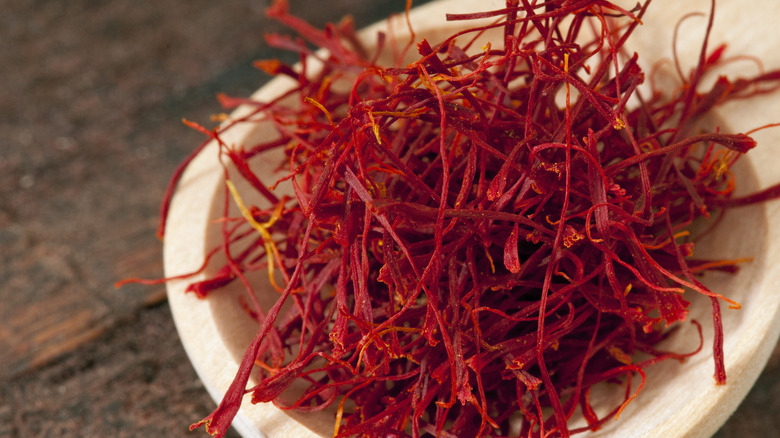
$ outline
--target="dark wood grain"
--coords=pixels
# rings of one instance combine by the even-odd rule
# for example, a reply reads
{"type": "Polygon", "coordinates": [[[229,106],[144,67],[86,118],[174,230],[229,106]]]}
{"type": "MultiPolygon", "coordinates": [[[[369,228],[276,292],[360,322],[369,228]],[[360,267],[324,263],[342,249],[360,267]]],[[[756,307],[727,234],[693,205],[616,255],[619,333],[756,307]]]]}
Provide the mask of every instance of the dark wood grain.
{"type": "MultiPolygon", "coordinates": [[[[182,117],[207,122],[211,113],[221,112],[214,97],[218,90],[242,96],[261,86],[266,76],[250,67],[253,60],[272,56],[261,35],[279,28],[262,17],[266,2],[249,0],[211,1],[206,0],[138,2],[129,0],[56,2],[0,0],[0,161],[0,389],[0,437],[202,436],[186,432],[186,426],[207,414],[213,406],[189,364],[173,327],[162,287],[129,286],[117,291],[112,283],[129,276],[155,278],[162,275],[161,244],[155,237],[158,204],[173,168],[202,138],[179,123],[182,117]]],[[[780,355],[777,351],[759,384],[718,437],[778,436],[780,401],[780,355]]],[[[360,1],[356,0],[290,1],[292,8],[317,25],[350,13],[364,26],[404,6],[404,0],[360,1]]]]}

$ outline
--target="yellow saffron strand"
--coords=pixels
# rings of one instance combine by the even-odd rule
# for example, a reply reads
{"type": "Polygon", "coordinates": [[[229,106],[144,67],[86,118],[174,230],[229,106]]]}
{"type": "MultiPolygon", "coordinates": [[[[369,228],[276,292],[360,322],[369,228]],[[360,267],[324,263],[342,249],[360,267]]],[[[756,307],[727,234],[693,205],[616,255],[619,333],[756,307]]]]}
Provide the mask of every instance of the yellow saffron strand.
{"type": "MultiPolygon", "coordinates": [[[[658,244],[652,245],[643,243],[642,246],[647,249],[653,250],[660,249],[673,241],[669,238],[668,238],[658,244]]],[[[689,236],[691,231],[685,230],[672,235],[675,240],[681,237],[689,236]]]]}
{"type": "Polygon", "coordinates": [[[372,129],[374,135],[377,141],[377,143],[381,145],[382,143],[380,135],[379,126],[377,125],[371,112],[368,112],[368,115],[372,129]]]}
{"type": "Polygon", "coordinates": [[[329,123],[331,126],[335,126],[333,122],[333,120],[328,110],[321,104],[315,100],[309,97],[305,97],[304,100],[308,103],[316,107],[322,111],[328,119],[329,123]]]}
{"type": "Polygon", "coordinates": [[[276,283],[274,277],[274,254],[276,251],[275,245],[268,230],[276,221],[281,216],[282,203],[278,205],[274,213],[268,221],[262,224],[256,221],[248,209],[243,202],[234,184],[230,180],[226,180],[226,184],[236,204],[245,220],[260,234],[264,245],[268,262],[269,281],[276,290],[282,290],[276,283]]]}
{"type": "Polygon", "coordinates": [[[708,262],[691,268],[691,272],[697,272],[710,269],[726,266],[735,266],[739,264],[753,262],[752,256],[747,258],[742,258],[730,260],[723,260],[708,262]]]}

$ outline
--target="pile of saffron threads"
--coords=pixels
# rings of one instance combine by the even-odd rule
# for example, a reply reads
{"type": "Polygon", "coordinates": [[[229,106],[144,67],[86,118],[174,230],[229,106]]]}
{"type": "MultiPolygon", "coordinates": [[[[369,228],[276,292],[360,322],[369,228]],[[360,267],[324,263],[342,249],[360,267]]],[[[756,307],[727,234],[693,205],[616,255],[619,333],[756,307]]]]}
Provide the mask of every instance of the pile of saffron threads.
{"type": "MultiPolygon", "coordinates": [[[[680,360],[696,352],[669,352],[656,349],[672,324],[686,320],[689,294],[703,294],[712,300],[715,382],[726,383],[720,301],[739,309],[739,304],[705,287],[697,278],[706,270],[736,271],[738,260],[693,259],[692,227],[699,218],[716,218],[725,208],[777,197],[777,186],[743,199],[731,196],[736,181],[730,166],[756,144],[749,136],[704,129],[702,121],[716,105],[777,89],[778,71],[739,79],[720,78],[706,88],[701,79],[727,62],[723,46],[709,51],[705,37],[697,67],[681,76],[678,89],[637,91],[646,78],[634,54],[623,49],[651,1],[628,11],[604,0],[530,2],[509,0],[503,9],[447,17],[462,22],[463,30],[439,42],[419,41],[402,53],[404,43],[380,35],[376,52],[361,45],[349,21],[316,29],[290,14],[285,1],[275,1],[267,14],[297,32],[298,36],[268,35],[269,45],[298,52],[302,62],[296,69],[274,60],[256,62],[265,72],[294,78],[296,85],[277,100],[265,102],[221,96],[225,108],[246,104],[256,108],[252,114],[213,130],[188,122],[219,144],[220,153],[271,207],[245,206],[229,179],[224,192],[239,205],[242,214],[222,220],[226,264],[208,279],[188,287],[201,298],[255,270],[268,270],[275,279],[270,284],[246,285],[249,295],[278,289],[278,303],[267,309],[246,305],[259,327],[232,385],[216,411],[198,423],[219,437],[225,433],[247,391],[255,402],[274,402],[282,408],[310,411],[336,407],[334,436],[547,437],[593,430],[615,416],[641,391],[647,366],[670,359],[680,360]],[[261,144],[228,145],[220,136],[234,125],[250,123],[271,124],[280,137],[261,144]],[[273,154],[280,155],[278,183],[292,184],[294,197],[283,197],[253,173],[253,164],[273,154]],[[590,387],[609,381],[623,397],[606,415],[597,416],[589,399],[590,387]],[[375,61],[382,49],[413,57],[412,63],[384,66],[375,61]],[[295,402],[285,402],[278,396],[295,381],[307,388],[295,402]],[[566,424],[575,414],[584,416],[588,426],[572,431],[566,424]],[[475,41],[490,30],[501,36],[480,48],[475,41]],[[259,384],[246,388],[250,372],[257,373],[259,384]],[[321,59],[322,70],[312,69],[311,56],[321,59]]],[[[171,193],[186,161],[172,181],[171,193]]]]}

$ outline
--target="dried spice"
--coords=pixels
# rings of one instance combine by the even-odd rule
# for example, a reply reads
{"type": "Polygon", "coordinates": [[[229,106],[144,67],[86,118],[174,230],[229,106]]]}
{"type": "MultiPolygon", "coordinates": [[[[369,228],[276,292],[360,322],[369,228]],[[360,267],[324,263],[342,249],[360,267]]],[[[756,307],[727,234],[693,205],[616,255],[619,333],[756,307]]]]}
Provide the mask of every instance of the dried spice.
{"type": "MultiPolygon", "coordinates": [[[[702,122],[715,106],[777,89],[780,72],[735,79],[721,77],[706,87],[703,79],[726,62],[723,45],[711,51],[705,38],[697,68],[681,76],[678,90],[639,90],[647,77],[625,45],[651,2],[626,10],[605,0],[549,1],[508,0],[503,9],[447,16],[463,22],[463,30],[440,42],[418,41],[414,61],[380,66],[378,52],[394,49],[402,60],[404,42],[381,36],[375,53],[363,46],[348,21],[318,30],[289,14],[284,0],[275,2],[267,14],[297,31],[299,38],[270,34],[268,44],[300,53],[299,69],[272,59],[255,64],[266,72],[291,78],[295,85],[279,99],[267,102],[221,96],[224,106],[253,105],[253,113],[213,131],[188,121],[217,143],[228,168],[225,193],[242,214],[221,221],[227,263],[207,280],[192,284],[188,290],[204,297],[230,282],[244,281],[250,298],[275,287],[280,295],[275,305],[264,310],[254,299],[244,305],[260,326],[220,407],[194,427],[205,424],[210,433],[223,436],[247,391],[255,402],[273,402],[285,409],[317,410],[337,406],[334,436],[564,436],[596,428],[620,412],[644,386],[644,369],[663,360],[681,360],[696,352],[660,352],[657,346],[688,313],[687,293],[710,297],[716,338],[713,347],[716,383],[726,383],[720,301],[738,309],[739,304],[703,285],[698,278],[706,270],[736,271],[741,260],[711,260],[693,257],[696,224],[729,208],[778,196],[778,186],[747,197],[733,198],[735,179],[730,167],[757,143],[748,135],[725,133],[702,122]],[[225,130],[242,123],[271,124],[279,136],[261,144],[232,145],[220,140],[225,130]],[[606,416],[597,416],[589,399],[591,387],[607,381],[625,396],[606,416]],[[253,172],[253,162],[280,155],[278,179],[269,185],[253,172]],[[242,178],[266,204],[247,205],[229,178],[242,178]],[[279,395],[295,381],[307,388],[294,403],[285,405],[279,395]],[[268,269],[269,284],[250,284],[245,274],[268,269]],[[567,423],[577,411],[587,420],[587,429],[569,430],[567,423]],[[280,184],[292,185],[293,197],[279,193],[280,184]],[[256,386],[246,388],[252,371],[259,375],[256,386]],[[500,35],[483,46],[485,34],[500,35]],[[632,387],[632,375],[643,382],[632,387]]],[[[181,170],[172,182],[165,209],[181,170]]]]}

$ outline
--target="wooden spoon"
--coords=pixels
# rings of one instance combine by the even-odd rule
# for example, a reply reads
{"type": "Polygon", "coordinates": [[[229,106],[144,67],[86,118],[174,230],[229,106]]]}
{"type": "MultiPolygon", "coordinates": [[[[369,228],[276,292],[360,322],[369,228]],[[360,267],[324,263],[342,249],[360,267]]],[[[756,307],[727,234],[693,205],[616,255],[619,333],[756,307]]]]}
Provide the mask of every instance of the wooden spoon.
{"type": "MultiPolygon", "coordinates": [[[[587,436],[664,437],[704,437],[712,435],[736,408],[757,379],[777,341],[780,328],[780,270],[772,268],[780,258],[780,226],[772,225],[780,210],[778,201],[731,211],[713,235],[696,247],[699,254],[728,258],[755,257],[736,275],[708,275],[705,279],[710,288],[743,304],[741,311],[724,309],[725,353],[728,384],[715,386],[710,346],[712,337],[710,301],[693,299],[691,318],[704,323],[705,349],[684,364],[669,361],[647,369],[647,386],[616,420],[587,436]]],[[[244,350],[256,333],[256,326],[235,303],[242,290],[229,288],[204,300],[183,292],[190,282],[205,279],[205,274],[167,284],[169,300],[180,337],[196,371],[213,398],[219,401],[234,377],[244,350]]],[[[212,144],[191,163],[180,183],[172,204],[165,236],[164,257],[166,276],[170,277],[196,271],[219,239],[212,222],[221,215],[223,196],[223,173],[212,144]]],[[[706,15],[689,17],[680,25],[676,47],[682,70],[687,72],[697,61],[711,2],[704,0],[676,2],[655,0],[631,41],[630,48],[638,52],[644,71],[650,72],[654,61],[671,58],[674,27],[685,14],[696,11],[706,15]]],[[[755,55],[770,68],[780,68],[780,59],[773,40],[780,4],[775,0],[755,0],[748,2],[733,0],[718,3],[710,48],[727,41],[730,54],[755,55]]],[[[247,397],[233,425],[245,437],[295,438],[333,435],[333,412],[303,414],[279,411],[271,404],[252,405],[247,397]]],[[[774,146],[780,144],[780,129],[769,129],[754,134],[760,146],[749,154],[740,170],[738,192],[751,192],[780,181],[774,146]]],[[[730,104],[719,109],[720,124],[732,132],[742,132],[780,120],[780,96],[775,94],[730,104]]],[[[414,9],[410,15],[418,40],[424,36],[433,42],[450,34],[462,25],[445,21],[445,13],[473,12],[473,0],[448,0],[434,2],[414,9]]],[[[245,124],[230,129],[223,139],[228,143],[243,144],[273,134],[267,126],[245,124]]],[[[688,352],[699,343],[692,324],[686,324],[662,348],[688,352]]],[[[399,41],[408,38],[408,30],[402,16],[364,29],[362,34],[367,44],[375,40],[376,32],[391,26],[399,41]]],[[[271,81],[252,96],[258,100],[267,100],[291,86],[282,78],[271,81]]],[[[757,65],[748,60],[732,64],[731,68],[756,73],[757,65]]],[[[499,0],[481,0],[480,10],[499,9],[506,4],[499,0]]],[[[674,66],[670,62],[662,66],[658,77],[674,77],[674,66]]],[[[240,107],[231,118],[238,118],[249,110],[240,107]]],[[[595,391],[593,399],[612,397],[595,391]]],[[[276,293],[270,290],[268,299],[273,303],[276,293]]]]}

